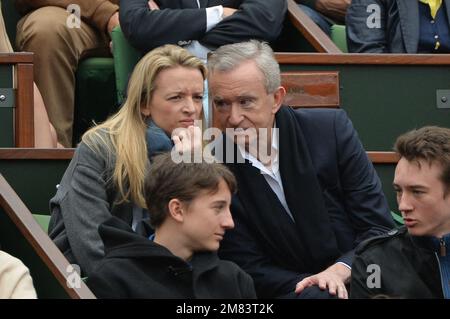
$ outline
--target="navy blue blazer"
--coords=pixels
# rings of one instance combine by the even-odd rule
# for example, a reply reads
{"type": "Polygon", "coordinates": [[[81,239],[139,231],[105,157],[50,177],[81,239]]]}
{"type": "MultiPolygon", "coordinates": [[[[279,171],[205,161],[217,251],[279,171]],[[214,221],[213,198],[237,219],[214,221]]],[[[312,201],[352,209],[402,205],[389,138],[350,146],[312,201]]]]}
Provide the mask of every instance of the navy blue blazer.
{"type": "Polygon", "coordinates": [[[148,10],[148,0],[120,0],[120,21],[122,30],[132,45],[145,52],[165,44],[174,44],[183,45],[192,40],[196,40],[206,47],[213,49],[225,44],[241,42],[253,39],[257,39],[270,42],[275,40],[280,34],[287,9],[287,1],[273,0],[199,0],[200,10],[196,0],[155,0],[161,10],[148,10]],[[224,19],[212,29],[206,32],[206,8],[218,5],[239,9],[232,15],[224,19]]]}
{"type": "MultiPolygon", "coordinates": [[[[392,229],[394,225],[386,199],[383,193],[380,181],[349,119],[344,110],[318,109],[296,109],[294,113],[306,140],[307,149],[302,152],[309,152],[322,193],[332,230],[336,238],[340,256],[329,256],[329,265],[341,261],[350,266],[352,262],[355,248],[361,241],[392,229]]],[[[317,272],[317,269],[302,269],[294,259],[287,247],[274,247],[272,239],[280,236],[280,230],[295,223],[285,214],[281,214],[275,225],[262,225],[258,217],[259,212],[253,212],[248,209],[252,205],[241,200],[239,189],[243,186],[238,184],[238,192],[233,198],[231,210],[235,223],[235,228],[227,232],[221,245],[220,256],[235,262],[252,276],[259,297],[276,297],[292,293],[298,281],[317,272]]],[[[280,163],[280,168],[284,189],[288,175],[280,163]]],[[[280,145],[287,137],[280,131],[280,145]]],[[[308,247],[312,252],[319,251],[322,247],[308,247]]],[[[277,119],[277,127],[286,126],[277,119]]],[[[271,189],[266,187],[267,193],[259,196],[268,196],[271,189]]],[[[262,190],[253,184],[256,193],[262,190]]],[[[283,156],[281,147],[280,157],[283,156]]]]}
{"type": "MultiPolygon", "coordinates": [[[[420,33],[419,28],[419,9],[418,0],[352,0],[346,15],[346,26],[348,50],[353,53],[408,53],[413,54],[418,52],[419,37],[420,33]],[[375,5],[380,8],[381,28],[368,28],[366,22],[372,12],[367,12],[368,5],[375,5]]],[[[450,0],[444,0],[447,16],[450,20],[450,0]]]]}

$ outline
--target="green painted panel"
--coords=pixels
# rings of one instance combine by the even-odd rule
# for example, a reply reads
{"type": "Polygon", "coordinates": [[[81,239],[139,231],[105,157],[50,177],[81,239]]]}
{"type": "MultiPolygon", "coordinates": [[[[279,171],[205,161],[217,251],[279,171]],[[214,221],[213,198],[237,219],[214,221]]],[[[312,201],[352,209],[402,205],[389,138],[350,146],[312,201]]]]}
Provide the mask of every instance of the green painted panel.
{"type": "Polygon", "coordinates": [[[289,66],[283,65],[282,70],[339,70],[341,107],[347,111],[366,149],[372,151],[382,151],[391,150],[397,136],[409,130],[426,125],[437,125],[450,127],[450,109],[438,109],[436,105],[436,89],[450,89],[450,67],[444,66],[398,66],[368,65],[331,65],[323,66],[303,65],[289,66]]]}
{"type": "MultiPolygon", "coordinates": [[[[7,107],[2,107],[0,104],[0,147],[14,147],[14,117],[13,108],[7,107]]],[[[13,69],[12,65],[0,65],[0,89],[13,88],[13,69]]]]}
{"type": "Polygon", "coordinates": [[[75,117],[73,145],[78,144],[84,132],[93,125],[93,120],[97,123],[102,122],[110,115],[117,111],[117,99],[114,68],[114,62],[112,58],[96,58],[88,58],[80,63],[76,75],[75,117]]]}
{"type": "Polygon", "coordinates": [[[396,164],[375,164],[375,168],[380,179],[382,184],[383,191],[388,201],[389,206],[391,211],[398,212],[398,208],[397,204],[396,197],[392,183],[394,178],[395,168],[396,164]]]}
{"type": "Polygon", "coordinates": [[[49,214],[49,199],[54,196],[56,192],[56,185],[60,183],[62,177],[70,161],[68,160],[0,160],[0,172],[5,178],[32,213],[41,214],[49,214]]]}
{"type": "Polygon", "coordinates": [[[2,250],[18,258],[29,268],[33,281],[36,290],[39,298],[69,298],[64,289],[50,271],[25,238],[1,207],[0,210],[0,242],[2,250]]]}
{"type": "Polygon", "coordinates": [[[14,115],[13,108],[4,108],[0,107],[0,147],[14,147],[14,115]]]}
{"type": "Polygon", "coordinates": [[[0,88],[13,88],[13,65],[10,65],[0,64],[0,88]]]}

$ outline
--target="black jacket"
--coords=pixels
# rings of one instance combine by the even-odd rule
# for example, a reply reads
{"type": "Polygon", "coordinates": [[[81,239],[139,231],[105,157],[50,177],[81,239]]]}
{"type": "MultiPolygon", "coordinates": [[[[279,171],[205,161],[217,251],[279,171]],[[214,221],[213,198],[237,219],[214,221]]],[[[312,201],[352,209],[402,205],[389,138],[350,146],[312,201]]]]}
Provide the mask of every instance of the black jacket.
{"type": "Polygon", "coordinates": [[[231,262],[219,260],[216,254],[207,252],[194,254],[190,264],[175,256],[164,247],[153,242],[145,237],[135,234],[126,223],[116,217],[112,217],[98,228],[105,247],[105,257],[88,280],[88,285],[98,298],[255,298],[255,294],[252,279],[237,266],[231,262]]]}
{"type": "Polygon", "coordinates": [[[240,42],[252,39],[264,40],[270,42],[275,40],[280,34],[287,9],[287,3],[283,0],[200,0],[200,10],[196,0],[155,0],[161,10],[148,10],[148,0],[121,0],[120,5],[120,21],[123,32],[132,45],[144,52],[165,44],[177,44],[186,43],[186,41],[197,40],[206,47],[213,49],[225,44],[240,42]],[[206,33],[206,8],[217,5],[239,9],[233,15],[223,20],[206,33]]]}
{"type": "Polygon", "coordinates": [[[317,109],[299,109],[293,110],[283,105],[276,115],[276,124],[279,129],[279,168],[287,204],[297,222],[293,222],[260,172],[249,163],[242,164],[228,163],[228,167],[234,172],[238,182],[238,192],[233,198],[231,209],[236,227],[226,233],[219,252],[221,257],[235,262],[252,276],[258,296],[271,298],[288,294],[294,291],[297,282],[306,277],[324,270],[328,266],[339,261],[351,265],[356,246],[366,239],[383,233],[394,227],[387,203],[378,177],[360,142],[351,122],[343,110],[317,109]]]}
{"type": "Polygon", "coordinates": [[[439,252],[438,245],[434,245],[429,237],[417,237],[409,235],[408,230],[404,227],[398,230],[393,230],[386,234],[370,239],[359,246],[353,264],[350,294],[350,298],[371,298],[384,295],[389,298],[443,298],[443,294],[437,253],[439,252]],[[375,271],[380,274],[379,289],[375,285],[375,271]],[[380,268],[376,271],[371,265],[375,265],[380,268]]]}

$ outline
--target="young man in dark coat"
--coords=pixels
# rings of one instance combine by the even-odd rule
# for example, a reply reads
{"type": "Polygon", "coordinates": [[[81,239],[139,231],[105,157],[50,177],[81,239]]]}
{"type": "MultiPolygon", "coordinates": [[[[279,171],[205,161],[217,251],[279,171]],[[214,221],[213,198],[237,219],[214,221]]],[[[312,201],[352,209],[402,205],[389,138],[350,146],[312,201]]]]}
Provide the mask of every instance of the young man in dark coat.
{"type": "Polygon", "coordinates": [[[241,160],[226,163],[237,178],[239,191],[233,199],[231,208],[236,228],[227,233],[220,252],[223,258],[234,261],[252,276],[259,297],[288,297],[313,298],[334,296],[347,298],[346,284],[349,280],[354,248],[363,240],[391,229],[394,225],[377,175],[344,111],[323,109],[297,110],[281,105],[286,91],[280,84],[280,70],[269,45],[256,41],[242,43],[223,46],[210,55],[208,62],[208,75],[210,98],[214,107],[216,122],[223,128],[230,128],[235,139],[234,152],[241,160]],[[262,150],[268,150],[268,156],[263,156],[262,150]]]}
{"type": "Polygon", "coordinates": [[[100,226],[99,230],[105,247],[105,257],[97,269],[89,278],[88,285],[98,298],[255,298],[255,294],[252,279],[236,265],[232,262],[219,260],[216,253],[226,230],[233,228],[234,224],[230,211],[231,194],[236,188],[236,182],[232,173],[225,167],[220,164],[194,163],[176,163],[172,160],[170,152],[155,158],[146,177],[145,184],[146,203],[150,212],[150,222],[156,232],[148,238],[138,235],[125,223],[114,217],[100,226]]]}
{"type": "Polygon", "coordinates": [[[408,132],[397,139],[395,148],[400,157],[395,173],[394,184],[397,194],[397,201],[405,223],[405,227],[392,231],[385,235],[374,238],[363,243],[358,248],[352,270],[351,298],[371,298],[382,295],[392,298],[443,298],[450,299],[450,129],[430,126],[408,132]]]}

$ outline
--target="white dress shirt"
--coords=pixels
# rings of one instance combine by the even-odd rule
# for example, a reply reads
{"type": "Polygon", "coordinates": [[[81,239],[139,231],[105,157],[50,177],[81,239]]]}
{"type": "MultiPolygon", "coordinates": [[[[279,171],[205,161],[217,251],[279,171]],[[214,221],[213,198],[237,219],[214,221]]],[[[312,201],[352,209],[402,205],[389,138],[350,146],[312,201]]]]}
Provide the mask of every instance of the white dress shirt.
{"type": "Polygon", "coordinates": [[[247,159],[254,167],[260,170],[268,184],[276,195],[282,205],[285,209],[290,218],[295,222],[291,212],[287,204],[286,198],[285,198],[283,186],[279,169],[279,143],[278,136],[279,138],[278,130],[275,124],[272,130],[271,153],[272,158],[270,167],[265,166],[264,164],[251,154],[246,151],[240,144],[238,147],[240,152],[243,158],[247,159]]]}
{"type": "MultiPolygon", "coordinates": [[[[207,8],[206,9],[207,20],[206,27],[206,33],[210,30],[223,20],[223,5],[216,6],[207,8]]],[[[184,48],[191,52],[194,55],[206,62],[207,58],[207,54],[211,51],[208,48],[200,44],[198,40],[193,40],[190,44],[185,46],[184,48]]],[[[199,0],[197,0],[197,4],[200,9],[200,5],[199,0]]]]}
{"type": "MultiPolygon", "coordinates": [[[[263,175],[265,179],[278,198],[280,202],[291,219],[295,223],[293,216],[287,204],[286,198],[285,198],[283,186],[279,169],[279,133],[275,122],[272,134],[271,151],[272,156],[271,167],[269,168],[267,167],[256,158],[245,150],[241,145],[237,146],[243,158],[247,159],[255,168],[258,168],[263,175]]],[[[343,262],[338,262],[336,263],[341,264],[350,269],[352,267],[343,262]]]]}

